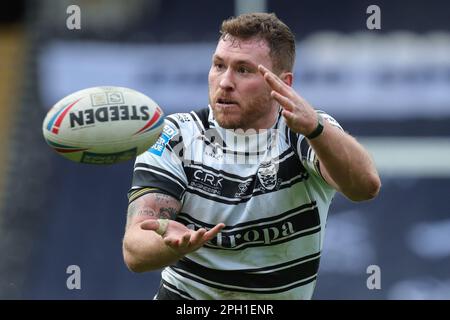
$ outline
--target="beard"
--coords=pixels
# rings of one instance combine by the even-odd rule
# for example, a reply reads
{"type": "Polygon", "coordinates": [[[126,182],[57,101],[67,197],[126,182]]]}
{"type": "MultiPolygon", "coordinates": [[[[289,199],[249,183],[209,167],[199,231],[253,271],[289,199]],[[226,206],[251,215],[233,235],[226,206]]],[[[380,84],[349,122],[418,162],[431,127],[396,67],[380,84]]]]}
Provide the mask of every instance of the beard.
{"type": "Polygon", "coordinates": [[[254,129],[263,129],[259,126],[265,121],[265,119],[271,115],[274,104],[269,91],[267,94],[243,101],[239,102],[238,106],[227,108],[216,107],[216,103],[217,99],[210,93],[209,100],[213,113],[214,118],[221,127],[225,129],[238,129],[247,130],[251,128],[254,129]]]}

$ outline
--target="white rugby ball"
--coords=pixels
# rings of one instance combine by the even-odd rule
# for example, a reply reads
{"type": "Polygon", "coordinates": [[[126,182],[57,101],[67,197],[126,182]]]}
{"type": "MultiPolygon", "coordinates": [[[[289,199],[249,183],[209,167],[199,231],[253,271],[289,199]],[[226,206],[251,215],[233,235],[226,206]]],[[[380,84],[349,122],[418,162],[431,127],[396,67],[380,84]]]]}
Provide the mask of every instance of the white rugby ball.
{"type": "Polygon", "coordinates": [[[43,123],[43,134],[46,141],[51,148],[64,157],[75,162],[95,164],[112,164],[129,160],[149,149],[157,140],[164,126],[164,115],[162,109],[149,97],[137,91],[122,87],[106,87],[89,88],[70,94],[55,104],[48,112],[43,123]]]}

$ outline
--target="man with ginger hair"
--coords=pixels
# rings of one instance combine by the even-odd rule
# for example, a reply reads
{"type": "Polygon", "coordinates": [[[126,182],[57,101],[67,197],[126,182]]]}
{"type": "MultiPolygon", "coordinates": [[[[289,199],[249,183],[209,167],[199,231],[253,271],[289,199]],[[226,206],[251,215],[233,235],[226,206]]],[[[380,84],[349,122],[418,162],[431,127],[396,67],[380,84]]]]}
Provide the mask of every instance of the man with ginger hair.
{"type": "Polygon", "coordinates": [[[209,104],[206,109],[167,116],[163,134],[151,150],[137,157],[129,199],[127,223],[123,244],[124,260],[131,271],[142,272],[163,268],[161,285],[154,299],[311,299],[315,287],[329,206],[336,190],[354,202],[372,199],[378,194],[381,183],[375,167],[366,150],[329,115],[314,108],[292,88],[295,53],[295,39],[290,29],[273,14],[254,13],[237,16],[224,21],[209,73],[209,104]]]}

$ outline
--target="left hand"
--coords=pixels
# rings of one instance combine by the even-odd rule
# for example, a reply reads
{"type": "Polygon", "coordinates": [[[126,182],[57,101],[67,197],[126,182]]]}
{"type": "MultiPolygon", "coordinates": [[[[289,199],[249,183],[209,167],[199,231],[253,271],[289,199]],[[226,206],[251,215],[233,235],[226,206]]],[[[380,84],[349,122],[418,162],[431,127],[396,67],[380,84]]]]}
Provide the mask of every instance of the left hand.
{"type": "Polygon", "coordinates": [[[260,64],[258,68],[267,83],[272,89],[271,96],[280,104],[283,109],[282,114],[284,117],[289,128],[293,131],[304,135],[308,135],[314,131],[317,125],[318,117],[316,112],[313,107],[290,86],[284,82],[275,74],[260,64]]]}
{"type": "MultiPolygon", "coordinates": [[[[178,256],[183,256],[196,250],[203,246],[207,242],[214,238],[225,226],[222,222],[218,224],[209,230],[202,228],[196,231],[189,229],[184,225],[174,220],[169,220],[167,229],[162,238],[164,239],[164,243],[174,251],[178,256]]],[[[158,219],[147,219],[142,222],[140,226],[142,230],[151,230],[156,232],[160,226],[158,219]]]]}

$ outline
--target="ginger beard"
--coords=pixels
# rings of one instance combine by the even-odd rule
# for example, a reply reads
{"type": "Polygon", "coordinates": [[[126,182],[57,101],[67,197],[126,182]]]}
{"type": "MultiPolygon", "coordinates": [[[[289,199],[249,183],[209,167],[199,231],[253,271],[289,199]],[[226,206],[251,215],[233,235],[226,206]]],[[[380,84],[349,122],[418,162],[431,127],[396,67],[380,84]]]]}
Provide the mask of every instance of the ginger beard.
{"type": "Polygon", "coordinates": [[[229,99],[235,101],[236,103],[229,106],[223,106],[218,102],[221,97],[227,96],[220,92],[214,93],[211,92],[211,86],[209,89],[209,102],[211,106],[215,120],[222,128],[229,129],[240,129],[247,130],[251,128],[256,129],[261,129],[257,124],[267,117],[268,115],[273,113],[273,100],[270,95],[270,90],[265,90],[264,94],[261,94],[246,98],[245,101],[237,100],[230,97],[229,99]]]}

